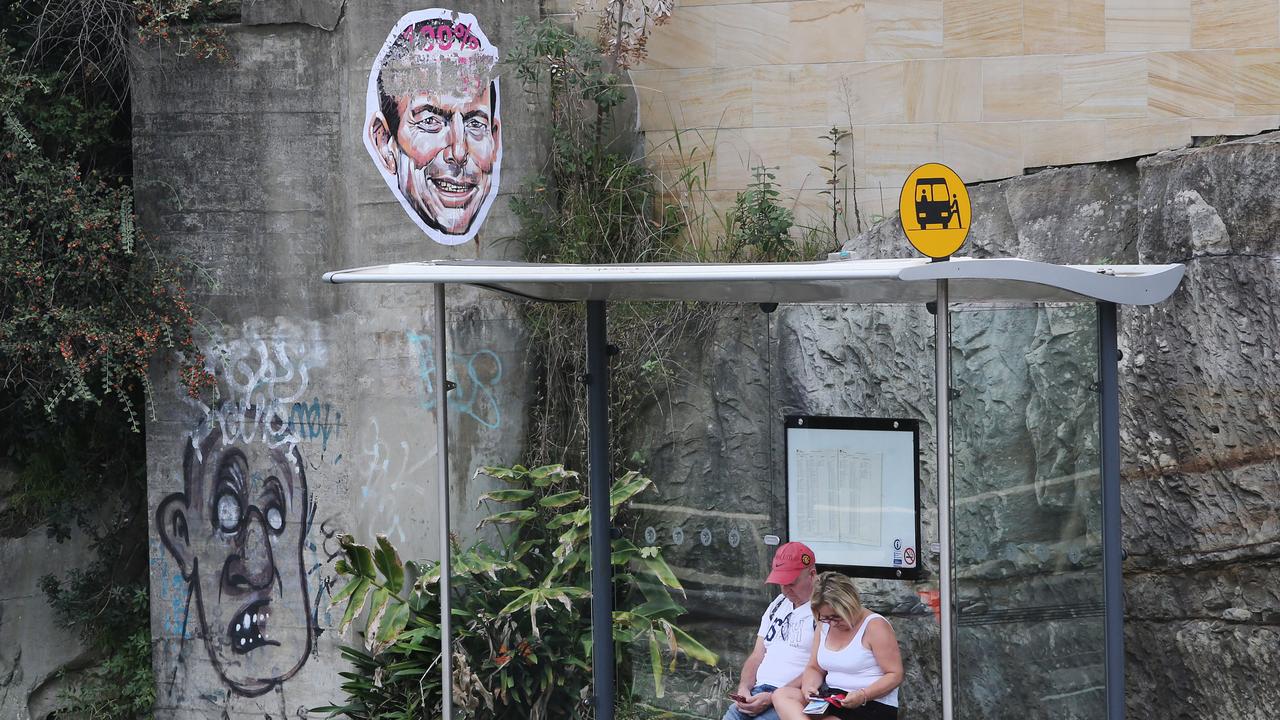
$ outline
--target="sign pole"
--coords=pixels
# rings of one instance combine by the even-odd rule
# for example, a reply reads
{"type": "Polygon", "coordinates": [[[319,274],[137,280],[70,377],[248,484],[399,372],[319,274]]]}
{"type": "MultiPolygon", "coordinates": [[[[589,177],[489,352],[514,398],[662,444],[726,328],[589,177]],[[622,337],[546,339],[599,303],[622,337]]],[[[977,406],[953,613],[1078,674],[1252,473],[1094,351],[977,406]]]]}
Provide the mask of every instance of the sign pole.
{"type": "Polygon", "coordinates": [[[938,494],[937,502],[940,554],[940,611],[941,669],[943,720],[953,720],[953,623],[951,510],[949,420],[949,380],[950,374],[949,351],[950,340],[948,307],[949,289],[947,280],[938,280],[935,313],[935,358],[936,428],[938,494]]]}
{"type": "Polygon", "coordinates": [[[1125,712],[1124,693],[1124,650],[1123,541],[1121,529],[1120,446],[1118,368],[1120,357],[1117,336],[1117,307],[1114,303],[1098,302],[1100,404],[1100,436],[1102,483],[1102,525],[1105,661],[1107,719],[1123,720],[1125,712]]]}
{"type": "MultiPolygon", "coordinates": [[[[949,406],[950,394],[950,369],[949,286],[947,280],[937,280],[935,309],[935,345],[936,441],[937,451],[939,559],[940,569],[939,596],[942,703],[942,720],[954,720],[954,685],[953,668],[954,624],[953,565],[951,515],[949,406]]],[[[972,206],[965,183],[951,168],[939,163],[926,163],[913,170],[904,181],[899,198],[899,221],[905,236],[915,249],[937,262],[946,262],[965,242],[972,223],[972,206]]]]}
{"type": "Polygon", "coordinates": [[[595,716],[596,720],[613,720],[615,713],[615,663],[612,631],[613,597],[611,550],[611,510],[609,497],[611,482],[609,451],[609,378],[606,309],[604,300],[587,301],[588,466],[590,525],[592,651],[595,716]]]}

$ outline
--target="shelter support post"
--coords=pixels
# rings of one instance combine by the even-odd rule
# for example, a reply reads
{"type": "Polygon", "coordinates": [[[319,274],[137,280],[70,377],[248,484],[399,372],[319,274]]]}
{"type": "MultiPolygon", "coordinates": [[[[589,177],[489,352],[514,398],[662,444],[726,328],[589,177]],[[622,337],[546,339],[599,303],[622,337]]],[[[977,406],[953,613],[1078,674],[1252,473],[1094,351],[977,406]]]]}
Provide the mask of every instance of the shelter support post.
{"type": "Polygon", "coordinates": [[[953,656],[953,579],[951,517],[949,404],[950,396],[950,371],[949,289],[947,280],[938,280],[935,314],[935,336],[936,446],[938,489],[937,501],[940,554],[940,635],[942,710],[942,720],[953,720],[954,707],[953,656]]]}
{"type": "Polygon", "coordinates": [[[1118,363],[1120,358],[1117,342],[1117,307],[1115,303],[1099,302],[1098,309],[1099,392],[1102,487],[1102,527],[1105,657],[1107,720],[1124,720],[1124,643],[1123,630],[1124,608],[1122,561],[1119,419],[1118,363]]]}
{"type": "Polygon", "coordinates": [[[445,285],[437,282],[434,286],[435,296],[434,310],[435,320],[434,362],[436,370],[435,385],[438,472],[438,500],[440,516],[440,573],[442,708],[442,720],[452,720],[451,590],[450,513],[449,490],[448,412],[447,395],[448,389],[445,314],[445,285]]]}
{"type": "Polygon", "coordinates": [[[590,524],[591,590],[594,701],[597,720],[613,720],[615,703],[615,667],[612,631],[613,594],[611,567],[610,469],[609,450],[609,386],[608,353],[606,334],[606,304],[602,301],[587,301],[587,308],[588,468],[590,524]]]}

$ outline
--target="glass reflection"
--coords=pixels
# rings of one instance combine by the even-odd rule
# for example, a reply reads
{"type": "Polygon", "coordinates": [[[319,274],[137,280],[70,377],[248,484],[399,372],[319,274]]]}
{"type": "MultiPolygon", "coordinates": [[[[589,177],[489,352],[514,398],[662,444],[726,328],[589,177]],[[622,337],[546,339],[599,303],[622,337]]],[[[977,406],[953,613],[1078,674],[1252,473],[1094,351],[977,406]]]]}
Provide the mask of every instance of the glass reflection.
{"type": "Polygon", "coordinates": [[[1098,409],[1096,309],[1091,304],[1054,307],[961,310],[952,312],[952,496],[956,605],[955,677],[957,718],[1009,718],[1087,720],[1105,718],[1104,654],[1098,409]]]}

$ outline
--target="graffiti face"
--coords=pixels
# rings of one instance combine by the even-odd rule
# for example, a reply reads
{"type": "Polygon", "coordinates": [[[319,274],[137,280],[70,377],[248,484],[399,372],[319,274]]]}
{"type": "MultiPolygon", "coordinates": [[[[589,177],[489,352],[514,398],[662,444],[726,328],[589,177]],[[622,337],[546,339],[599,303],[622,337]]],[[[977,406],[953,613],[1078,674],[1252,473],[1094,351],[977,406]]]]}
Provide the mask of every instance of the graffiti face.
{"type": "Polygon", "coordinates": [[[438,9],[413,12],[401,18],[388,37],[370,75],[364,141],[377,168],[410,217],[431,237],[442,244],[459,244],[474,237],[494,200],[499,182],[502,149],[498,84],[495,71],[499,57],[471,15],[438,9]]]}
{"type": "Polygon", "coordinates": [[[397,99],[401,121],[395,139],[395,167],[387,169],[396,174],[401,193],[423,220],[446,234],[463,235],[470,228],[484,200],[489,195],[498,146],[498,129],[493,110],[493,89],[487,86],[481,94],[469,96],[424,92],[397,99]]]}
{"type": "Polygon", "coordinates": [[[196,601],[201,633],[210,658],[224,680],[240,695],[261,695],[296,673],[307,660],[313,636],[302,548],[307,528],[307,487],[301,456],[291,442],[274,447],[269,443],[238,438],[226,441],[217,427],[196,447],[188,445],[184,465],[184,491],[165,497],[157,510],[156,521],[163,543],[176,559],[196,601]]]}

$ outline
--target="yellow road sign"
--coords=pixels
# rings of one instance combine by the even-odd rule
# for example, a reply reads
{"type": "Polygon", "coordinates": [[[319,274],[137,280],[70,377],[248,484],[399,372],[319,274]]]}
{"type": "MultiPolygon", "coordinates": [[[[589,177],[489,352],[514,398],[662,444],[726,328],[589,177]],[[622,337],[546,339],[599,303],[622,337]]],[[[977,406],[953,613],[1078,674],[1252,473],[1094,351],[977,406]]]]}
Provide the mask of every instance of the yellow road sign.
{"type": "Polygon", "coordinates": [[[958,175],[947,166],[937,163],[927,163],[915,169],[907,178],[902,188],[899,205],[902,228],[908,239],[917,250],[931,258],[942,258],[954,254],[964,243],[971,223],[970,200],[965,185],[958,175]]]}

